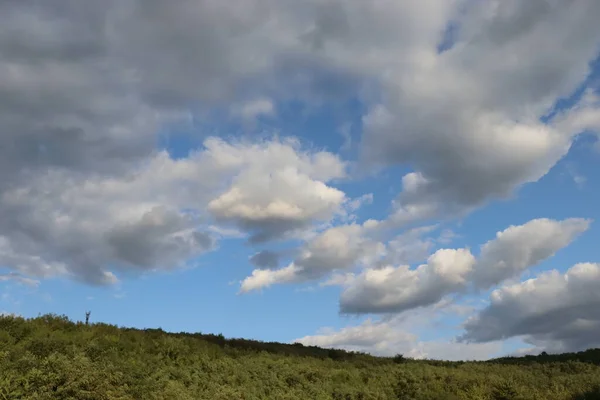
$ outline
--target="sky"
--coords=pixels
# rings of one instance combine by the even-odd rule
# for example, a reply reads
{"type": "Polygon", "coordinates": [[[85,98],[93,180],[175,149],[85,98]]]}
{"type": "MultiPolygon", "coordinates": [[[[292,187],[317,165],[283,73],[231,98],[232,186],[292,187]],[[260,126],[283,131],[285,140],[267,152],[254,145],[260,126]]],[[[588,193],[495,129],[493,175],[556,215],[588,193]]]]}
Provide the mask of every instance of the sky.
{"type": "Polygon", "coordinates": [[[593,0],[371,0],[169,0],[20,1],[0,1],[0,312],[32,317],[50,312],[81,320],[91,310],[91,321],[143,328],[222,334],[226,336],[339,348],[375,354],[444,359],[486,359],[504,355],[575,351],[600,346],[600,206],[600,2],[593,0]]]}

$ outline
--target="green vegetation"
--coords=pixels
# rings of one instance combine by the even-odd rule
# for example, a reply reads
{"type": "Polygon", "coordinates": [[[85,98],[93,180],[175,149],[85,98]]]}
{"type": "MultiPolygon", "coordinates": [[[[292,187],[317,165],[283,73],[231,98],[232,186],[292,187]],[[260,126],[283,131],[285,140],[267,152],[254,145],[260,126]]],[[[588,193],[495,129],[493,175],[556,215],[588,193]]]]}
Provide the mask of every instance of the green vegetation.
{"type": "Polygon", "coordinates": [[[428,360],[418,361],[399,356],[391,358],[379,358],[364,354],[302,346],[241,340],[227,340],[222,335],[171,334],[158,329],[141,330],[121,328],[105,324],[73,323],[65,317],[48,315],[33,319],[5,316],[0,319],[0,399],[144,399],[186,400],[191,399],[303,399],[366,400],[375,399],[454,400],[458,399],[521,400],[571,400],[600,399],[600,350],[556,356],[547,355],[521,358],[506,358],[484,362],[447,362],[428,360]]]}

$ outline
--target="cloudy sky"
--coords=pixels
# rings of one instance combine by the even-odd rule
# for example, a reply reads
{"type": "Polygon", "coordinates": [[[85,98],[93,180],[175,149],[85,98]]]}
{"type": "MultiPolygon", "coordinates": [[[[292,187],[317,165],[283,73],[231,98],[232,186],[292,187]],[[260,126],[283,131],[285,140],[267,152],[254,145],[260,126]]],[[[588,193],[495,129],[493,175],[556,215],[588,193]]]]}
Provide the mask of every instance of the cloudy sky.
{"type": "Polygon", "coordinates": [[[455,359],[478,359],[513,353],[572,351],[600,345],[600,141],[600,3],[596,0],[227,0],[0,0],[0,311],[28,316],[51,312],[81,319],[91,309],[91,319],[120,325],[218,333],[230,336],[320,345],[390,355],[455,359]]]}

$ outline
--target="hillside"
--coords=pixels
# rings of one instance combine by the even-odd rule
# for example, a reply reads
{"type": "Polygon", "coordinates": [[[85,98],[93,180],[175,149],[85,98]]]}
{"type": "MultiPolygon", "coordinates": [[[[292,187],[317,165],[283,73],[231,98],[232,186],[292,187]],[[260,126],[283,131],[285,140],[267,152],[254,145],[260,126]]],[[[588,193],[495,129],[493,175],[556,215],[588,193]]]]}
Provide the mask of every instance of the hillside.
{"type": "Polygon", "coordinates": [[[339,400],[396,399],[430,400],[449,399],[530,400],[569,400],[600,399],[600,349],[579,353],[517,358],[505,358],[483,362],[451,362],[374,357],[370,355],[310,347],[225,338],[221,335],[179,334],[167,333],[159,329],[142,330],[117,327],[105,324],[86,324],[71,322],[65,317],[47,315],[32,319],[6,316],[0,318],[0,399],[75,399],[79,400],[122,399],[246,399],[332,399],[339,400]]]}

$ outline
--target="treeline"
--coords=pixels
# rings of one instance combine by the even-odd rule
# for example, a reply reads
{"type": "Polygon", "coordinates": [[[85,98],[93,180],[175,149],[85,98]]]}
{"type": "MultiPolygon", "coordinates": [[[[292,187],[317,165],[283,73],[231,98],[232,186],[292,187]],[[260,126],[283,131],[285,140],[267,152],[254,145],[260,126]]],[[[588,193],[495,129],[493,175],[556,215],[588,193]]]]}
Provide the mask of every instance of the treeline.
{"type": "MultiPolygon", "coordinates": [[[[180,333],[171,333],[172,337],[185,338],[194,338],[218,345],[222,348],[228,348],[241,350],[251,352],[265,352],[288,356],[313,357],[323,359],[329,358],[335,360],[354,360],[358,359],[369,360],[375,363],[380,362],[381,359],[364,353],[354,352],[338,349],[327,349],[314,346],[305,346],[301,343],[287,344],[276,342],[266,342],[237,338],[226,338],[221,334],[216,335],[214,334],[189,333],[182,332],[180,333]]],[[[161,330],[145,330],[145,332],[154,331],[164,334],[165,332],[161,330]]]]}
{"type": "Polygon", "coordinates": [[[600,365],[600,349],[587,349],[589,350],[573,353],[549,354],[544,352],[538,355],[529,355],[518,357],[507,357],[499,358],[487,361],[489,363],[524,365],[535,363],[564,363],[570,361],[576,361],[595,364],[596,365],[600,365]]]}
{"type": "Polygon", "coordinates": [[[270,343],[240,339],[227,339],[221,335],[182,333],[168,333],[158,329],[130,329],[99,323],[88,325],[53,314],[31,319],[9,316],[0,317],[0,399],[60,399],[87,400],[163,399],[167,400],[212,399],[297,399],[372,400],[376,399],[441,400],[473,399],[478,400],[600,400],[600,349],[580,353],[503,358],[484,362],[451,362],[432,360],[413,360],[400,356],[384,358],[361,353],[292,344],[270,343]]]}

